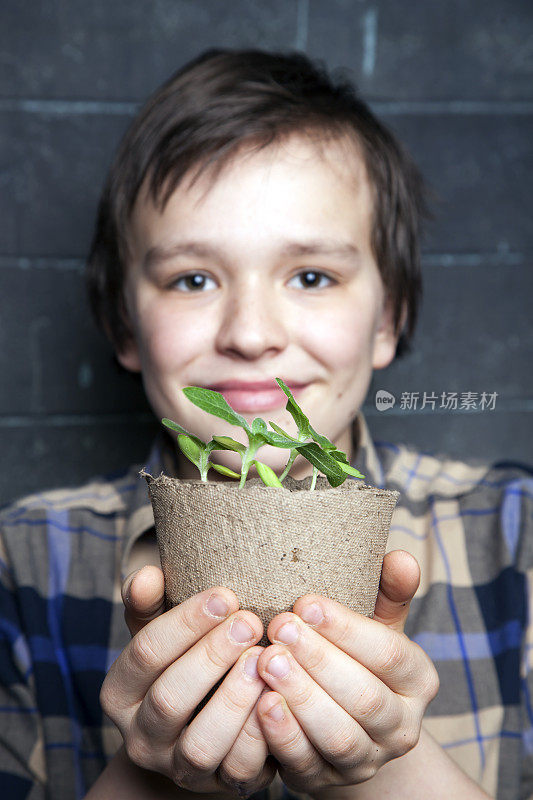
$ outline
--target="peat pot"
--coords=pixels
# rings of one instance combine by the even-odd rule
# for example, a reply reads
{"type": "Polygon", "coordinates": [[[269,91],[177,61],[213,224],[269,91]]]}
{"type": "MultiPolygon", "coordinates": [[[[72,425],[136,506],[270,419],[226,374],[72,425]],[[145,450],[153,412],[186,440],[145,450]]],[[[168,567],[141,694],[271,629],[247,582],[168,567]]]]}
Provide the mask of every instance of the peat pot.
{"type": "Polygon", "coordinates": [[[258,644],[269,646],[266,630],[271,619],[281,612],[290,611],[298,598],[309,593],[325,595],[368,617],[373,614],[391,519],[400,492],[368,486],[357,479],[348,478],[338,487],[331,487],[326,478],[319,476],[314,491],[309,491],[311,477],[299,480],[286,476],[283,489],[265,486],[259,478],[251,478],[241,490],[237,483],[179,479],[161,475],[155,478],[142,470],[141,475],[147,480],[165,584],[166,605],[169,609],[206,588],[222,585],[234,591],[242,608],[258,614],[266,633],[258,644]]]}

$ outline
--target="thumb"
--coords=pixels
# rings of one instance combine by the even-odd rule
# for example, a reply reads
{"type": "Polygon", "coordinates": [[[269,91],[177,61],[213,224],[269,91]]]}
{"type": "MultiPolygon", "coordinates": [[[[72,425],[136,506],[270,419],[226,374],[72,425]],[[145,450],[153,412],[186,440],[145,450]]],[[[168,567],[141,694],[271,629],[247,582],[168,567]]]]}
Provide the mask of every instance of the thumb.
{"type": "Polygon", "coordinates": [[[402,550],[395,550],[386,554],[383,563],[379,589],[373,618],[402,634],[409,611],[410,602],[420,583],[420,568],[415,558],[407,552],[402,550]]]}
{"type": "Polygon", "coordinates": [[[165,611],[164,584],[164,578],[161,569],[152,565],[148,565],[130,574],[125,580],[122,586],[122,597],[125,608],[124,616],[132,637],[151,620],[155,618],[165,611]]]}

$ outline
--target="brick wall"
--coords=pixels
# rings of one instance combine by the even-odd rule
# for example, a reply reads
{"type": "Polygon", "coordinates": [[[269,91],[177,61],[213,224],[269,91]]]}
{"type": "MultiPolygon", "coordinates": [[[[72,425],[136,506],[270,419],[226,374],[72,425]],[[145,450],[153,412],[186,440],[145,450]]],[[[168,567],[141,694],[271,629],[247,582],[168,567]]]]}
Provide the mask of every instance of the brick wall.
{"type": "Polygon", "coordinates": [[[39,489],[78,484],[93,474],[110,472],[144,458],[156,425],[137,380],[114,369],[108,345],[94,328],[87,309],[82,276],[99,191],[115,147],[140,102],[176,68],[208,46],[251,46],[303,50],[333,66],[347,67],[370,105],[406,142],[438,198],[424,247],[425,300],[412,354],[374,377],[364,409],[375,438],[411,442],[424,449],[464,457],[533,461],[532,273],[533,7],[524,0],[451,0],[444,4],[389,0],[235,0],[230,4],[212,0],[94,0],[90,3],[77,0],[5,2],[0,13],[0,141],[2,188],[0,195],[0,433],[4,468],[0,480],[0,503],[39,489]],[[441,393],[497,393],[494,410],[439,409],[441,393]],[[373,396],[381,388],[396,396],[394,409],[378,412],[373,396]],[[421,408],[424,392],[437,394],[438,403],[421,408]]]}

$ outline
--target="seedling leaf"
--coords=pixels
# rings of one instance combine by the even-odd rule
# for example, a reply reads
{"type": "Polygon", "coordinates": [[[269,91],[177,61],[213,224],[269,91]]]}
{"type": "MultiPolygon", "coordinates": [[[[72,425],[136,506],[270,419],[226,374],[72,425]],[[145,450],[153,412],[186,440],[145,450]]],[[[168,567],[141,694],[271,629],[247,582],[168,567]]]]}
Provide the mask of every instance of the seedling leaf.
{"type": "Polygon", "coordinates": [[[366,477],[355,468],[350,465],[344,452],[339,450],[335,450],[327,453],[332,457],[339,463],[339,465],[346,473],[358,478],[364,479],[366,477]]]}
{"type": "Polygon", "coordinates": [[[346,478],[346,475],[336,460],[332,458],[329,454],[323,451],[314,441],[310,443],[301,444],[296,448],[302,455],[322,472],[327,478],[330,484],[335,487],[343,483],[346,478]]]}
{"type": "Polygon", "coordinates": [[[199,408],[232,424],[244,428],[248,433],[252,433],[246,419],[232,409],[221,393],[201,387],[186,387],[182,390],[188,399],[199,408]]]}
{"type": "Polygon", "coordinates": [[[177,438],[179,447],[184,454],[196,467],[200,468],[202,448],[188,435],[180,434],[177,438]]]}
{"type": "Polygon", "coordinates": [[[355,468],[350,465],[343,462],[338,462],[340,467],[344,472],[357,478],[363,479],[366,477],[362,474],[355,468]]]}
{"type": "Polygon", "coordinates": [[[259,476],[265,484],[265,485],[279,488],[283,488],[283,485],[278,477],[274,471],[267,465],[254,459],[253,463],[256,467],[259,476]]]}
{"type": "Polygon", "coordinates": [[[296,445],[301,443],[299,440],[280,435],[272,431],[268,431],[261,435],[269,445],[286,449],[293,449],[296,445]]]}
{"type": "Polygon", "coordinates": [[[229,468],[223,465],[216,464],[212,462],[208,462],[208,468],[211,467],[221,474],[236,479],[240,479],[241,475],[235,472],[229,468]]]}
{"type": "Polygon", "coordinates": [[[230,450],[244,454],[246,451],[246,447],[242,443],[238,442],[230,437],[226,436],[213,436],[213,440],[221,447],[212,449],[223,449],[230,450]]]}
{"type": "Polygon", "coordinates": [[[336,449],[336,445],[333,443],[326,437],[317,433],[309,424],[309,436],[325,450],[327,451],[331,451],[336,449]]]}
{"type": "Polygon", "coordinates": [[[292,436],[285,431],[275,423],[271,421],[269,421],[269,423],[273,430],[282,436],[286,438],[293,438],[292,436]]]}
{"type": "Polygon", "coordinates": [[[345,463],[345,464],[349,463],[347,459],[346,455],[343,451],[335,449],[336,450],[330,451],[329,450],[329,455],[330,455],[336,460],[339,462],[345,463]]]}
{"type": "Polygon", "coordinates": [[[281,379],[276,378],[277,383],[289,399],[286,408],[290,412],[298,426],[299,431],[315,441],[326,451],[336,449],[336,446],[326,437],[316,432],[311,425],[309,420],[297,403],[289,388],[284,383],[281,379]]]}
{"type": "Polygon", "coordinates": [[[297,425],[298,429],[301,433],[307,434],[309,430],[310,422],[309,420],[297,403],[289,388],[285,384],[282,379],[276,377],[276,381],[282,390],[288,398],[286,408],[293,417],[297,425]]]}
{"type": "Polygon", "coordinates": [[[190,433],[185,429],[177,423],[167,418],[163,418],[162,422],[165,426],[174,431],[187,436],[196,442],[200,446],[204,446],[202,440],[190,433]]]}
{"type": "Polygon", "coordinates": [[[266,422],[260,418],[254,418],[252,423],[251,428],[253,434],[262,433],[266,433],[268,430],[266,422]]]}

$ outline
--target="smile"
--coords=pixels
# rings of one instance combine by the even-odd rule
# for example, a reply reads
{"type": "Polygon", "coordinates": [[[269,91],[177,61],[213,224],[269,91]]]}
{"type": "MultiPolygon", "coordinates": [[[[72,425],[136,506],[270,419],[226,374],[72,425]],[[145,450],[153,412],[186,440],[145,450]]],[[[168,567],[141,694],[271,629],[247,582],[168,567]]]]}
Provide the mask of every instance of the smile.
{"type": "MultiPolygon", "coordinates": [[[[287,402],[287,398],[280,388],[248,388],[244,387],[234,388],[233,387],[223,388],[212,386],[214,390],[220,392],[235,411],[242,413],[254,413],[284,407],[287,402]]],[[[293,386],[290,387],[291,391],[295,398],[302,394],[307,385],[293,386]]]]}

